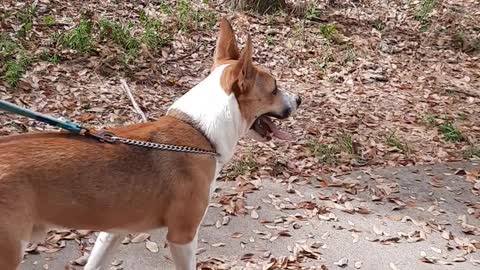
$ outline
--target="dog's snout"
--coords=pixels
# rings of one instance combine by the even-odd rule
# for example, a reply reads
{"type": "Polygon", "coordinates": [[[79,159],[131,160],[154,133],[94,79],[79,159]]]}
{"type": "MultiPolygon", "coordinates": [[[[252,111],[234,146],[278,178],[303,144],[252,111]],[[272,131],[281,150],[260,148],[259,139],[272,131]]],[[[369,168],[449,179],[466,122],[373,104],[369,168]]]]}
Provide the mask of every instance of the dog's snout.
{"type": "Polygon", "coordinates": [[[296,102],[298,108],[301,104],[302,102],[302,100],[300,96],[299,96],[296,97],[296,102]]]}
{"type": "Polygon", "coordinates": [[[290,108],[286,108],[282,113],[281,118],[283,119],[289,117],[292,112],[292,109],[290,108]]]}

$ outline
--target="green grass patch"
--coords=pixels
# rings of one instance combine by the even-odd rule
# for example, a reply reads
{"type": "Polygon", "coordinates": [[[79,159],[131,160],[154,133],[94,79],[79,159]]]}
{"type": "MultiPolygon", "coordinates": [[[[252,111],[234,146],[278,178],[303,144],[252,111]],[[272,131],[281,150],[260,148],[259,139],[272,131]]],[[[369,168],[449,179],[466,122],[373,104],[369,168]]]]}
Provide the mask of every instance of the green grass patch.
{"type": "Polygon", "coordinates": [[[323,55],[318,59],[314,60],[313,63],[316,69],[320,71],[325,73],[328,68],[335,60],[334,55],[328,45],[327,48],[323,51],[323,55]]]}
{"type": "Polygon", "coordinates": [[[327,40],[331,41],[336,42],[339,40],[338,33],[338,29],[336,25],[334,24],[328,24],[321,26],[320,31],[323,37],[327,40]]]}
{"type": "Polygon", "coordinates": [[[476,52],[474,51],[480,52],[480,38],[476,38],[471,36],[466,35],[464,31],[460,30],[456,30],[452,38],[454,45],[461,49],[462,51],[467,52],[476,52]]]}
{"type": "Polygon", "coordinates": [[[464,158],[469,159],[471,159],[480,160],[480,145],[472,145],[465,151],[464,152],[464,158]]]}
{"type": "Polygon", "coordinates": [[[472,43],[472,45],[471,46],[473,51],[475,51],[480,52],[480,38],[476,38],[472,43]]]}
{"type": "Polygon", "coordinates": [[[317,8],[315,1],[311,2],[310,2],[307,7],[304,15],[304,19],[312,21],[318,21],[320,18],[321,14],[321,10],[317,8]]]}
{"type": "Polygon", "coordinates": [[[163,2],[159,4],[159,9],[162,14],[169,15],[173,15],[173,13],[174,13],[172,8],[171,5],[168,4],[162,1],[163,2]]]}
{"type": "Polygon", "coordinates": [[[50,53],[49,51],[45,51],[41,53],[39,57],[40,60],[48,62],[52,64],[59,64],[61,61],[61,57],[59,54],[55,53],[50,53]]]}
{"type": "Polygon", "coordinates": [[[464,32],[462,31],[456,31],[453,36],[453,40],[460,48],[464,48],[467,43],[466,36],[464,32]]]}
{"type": "Polygon", "coordinates": [[[344,63],[348,63],[353,62],[357,59],[357,55],[353,47],[354,46],[348,46],[345,52],[344,57],[344,63]]]}
{"type": "Polygon", "coordinates": [[[51,27],[55,25],[56,23],[55,17],[51,15],[46,15],[48,16],[45,16],[43,20],[46,26],[51,27]]]}
{"type": "MultiPolygon", "coordinates": [[[[442,135],[445,141],[456,142],[464,141],[465,139],[460,129],[453,124],[450,120],[446,119],[441,119],[439,122],[439,118],[433,115],[425,115],[424,117],[424,121],[427,126],[431,128],[436,127],[442,135]]],[[[463,120],[461,119],[466,119],[466,115],[459,115],[458,119],[463,120]]]]}
{"type": "Polygon", "coordinates": [[[456,118],[461,121],[464,121],[468,119],[468,116],[466,114],[462,113],[458,113],[457,117],[456,118]]]}
{"type": "Polygon", "coordinates": [[[414,18],[421,23],[421,30],[425,32],[428,28],[431,22],[430,17],[438,3],[438,1],[436,0],[421,0],[419,6],[416,11],[414,17],[414,18]]]}
{"type": "Polygon", "coordinates": [[[272,26],[274,26],[276,22],[276,18],[277,16],[281,16],[281,14],[277,13],[273,13],[275,14],[269,14],[265,15],[267,25],[272,26]]]}
{"type": "Polygon", "coordinates": [[[231,165],[230,169],[226,174],[227,178],[234,179],[239,176],[244,175],[248,172],[254,170],[258,168],[258,165],[251,152],[252,151],[247,151],[247,153],[239,160],[235,162],[231,165]]]}
{"type": "Polygon", "coordinates": [[[17,19],[21,20],[22,23],[31,23],[36,15],[37,11],[38,10],[36,5],[34,4],[30,5],[28,5],[25,9],[18,11],[16,15],[17,19]]]}
{"type": "Polygon", "coordinates": [[[127,65],[133,61],[138,55],[140,50],[140,41],[132,35],[134,24],[130,23],[126,25],[114,22],[107,19],[101,19],[99,23],[100,29],[100,38],[110,40],[122,48],[123,52],[120,59],[123,64],[127,65]]]}
{"type": "Polygon", "coordinates": [[[393,147],[397,149],[401,152],[405,154],[407,154],[410,150],[407,144],[402,142],[396,135],[396,132],[393,132],[387,136],[386,139],[386,144],[391,147],[393,147]]]}
{"type": "Polygon", "coordinates": [[[424,116],[423,119],[425,123],[428,127],[434,127],[438,125],[438,122],[435,116],[434,115],[430,115],[428,114],[424,116]]]}
{"type": "Polygon", "coordinates": [[[274,44],[273,35],[269,34],[267,34],[266,37],[266,42],[268,46],[273,46],[274,44]]]}
{"type": "Polygon", "coordinates": [[[346,133],[341,135],[340,136],[337,141],[342,151],[343,151],[349,154],[354,154],[354,149],[352,136],[349,134],[346,133]]]}
{"type": "Polygon", "coordinates": [[[385,28],[386,27],[385,23],[380,19],[378,18],[373,21],[373,29],[374,27],[377,31],[382,32],[385,28]]]}
{"type": "Polygon", "coordinates": [[[5,23],[7,19],[8,19],[14,15],[14,12],[13,12],[9,10],[2,10],[0,13],[0,23],[5,23]]]}
{"type": "Polygon", "coordinates": [[[202,29],[209,29],[213,28],[217,21],[217,16],[215,12],[208,10],[202,9],[198,9],[194,8],[190,1],[180,0],[177,5],[177,10],[176,15],[179,29],[185,32],[189,32],[202,29]]]}
{"type": "Polygon", "coordinates": [[[439,130],[443,135],[444,140],[454,142],[459,142],[464,140],[464,137],[461,131],[452,123],[448,121],[447,121],[443,123],[442,123],[437,126],[439,130]]]}
{"type": "Polygon", "coordinates": [[[65,33],[58,36],[58,41],[64,46],[77,52],[82,54],[86,54],[94,50],[95,44],[95,39],[92,32],[92,22],[86,18],[82,18],[77,26],[65,33]]]}
{"type": "Polygon", "coordinates": [[[5,79],[8,85],[12,87],[18,86],[17,85],[19,81],[25,73],[29,64],[32,62],[32,59],[23,54],[17,57],[17,59],[13,59],[7,62],[6,65],[5,79]]]}
{"type": "Polygon", "coordinates": [[[7,59],[13,56],[17,51],[21,49],[21,45],[18,44],[8,37],[9,36],[4,35],[0,35],[0,59],[7,59]]]}
{"type": "Polygon", "coordinates": [[[305,27],[305,23],[303,20],[299,20],[301,21],[296,22],[293,28],[293,32],[292,34],[293,38],[304,41],[306,41],[306,34],[305,27]]]}
{"type": "Polygon", "coordinates": [[[31,57],[27,57],[21,44],[17,43],[6,35],[0,35],[0,70],[4,75],[2,79],[6,81],[9,86],[13,87],[17,86],[18,82],[26,72],[28,66],[32,61],[31,57]]]}
{"type": "Polygon", "coordinates": [[[341,152],[339,147],[335,144],[325,144],[321,143],[314,139],[311,139],[307,141],[306,146],[310,151],[319,161],[319,162],[330,165],[334,165],[338,163],[338,156],[341,152]]]}
{"type": "Polygon", "coordinates": [[[135,26],[133,22],[126,24],[122,24],[105,19],[100,20],[99,24],[100,30],[100,37],[104,40],[110,40],[121,47],[123,51],[121,58],[122,63],[128,64],[137,57],[140,51],[142,42],[151,50],[155,52],[170,43],[173,38],[168,32],[162,24],[160,20],[156,20],[148,17],[144,12],[140,12],[140,20],[142,28],[141,35],[134,36],[134,30],[135,26]]]}
{"type": "Polygon", "coordinates": [[[26,37],[28,33],[32,30],[33,26],[33,21],[36,15],[37,11],[37,6],[34,4],[30,4],[32,5],[28,5],[25,9],[21,10],[16,13],[16,17],[22,24],[22,25],[19,31],[18,29],[17,36],[20,37],[26,37]]]}
{"type": "Polygon", "coordinates": [[[272,173],[274,177],[282,175],[285,171],[289,171],[288,170],[287,162],[283,159],[278,157],[274,157],[274,159],[272,167],[272,173]]]}
{"type": "Polygon", "coordinates": [[[99,23],[100,29],[100,38],[112,40],[112,42],[120,46],[127,52],[133,52],[137,53],[140,48],[140,41],[135,38],[131,33],[133,28],[133,24],[125,25],[114,22],[107,19],[101,19],[99,23]]]}
{"type": "Polygon", "coordinates": [[[173,40],[173,38],[168,32],[162,24],[161,21],[152,19],[145,15],[146,14],[141,13],[140,18],[142,25],[144,29],[142,39],[145,44],[151,49],[155,51],[165,46],[173,40]]]}

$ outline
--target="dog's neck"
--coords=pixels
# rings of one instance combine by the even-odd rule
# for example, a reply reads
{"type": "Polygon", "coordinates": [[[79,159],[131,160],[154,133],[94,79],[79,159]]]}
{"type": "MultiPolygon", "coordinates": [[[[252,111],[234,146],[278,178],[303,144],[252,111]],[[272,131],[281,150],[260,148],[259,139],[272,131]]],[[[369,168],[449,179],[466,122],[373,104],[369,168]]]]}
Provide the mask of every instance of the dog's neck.
{"type": "Polygon", "coordinates": [[[227,95],[221,85],[221,78],[223,71],[227,65],[223,65],[218,67],[205,79],[176,101],[168,110],[167,115],[176,114],[173,112],[180,111],[190,118],[192,122],[211,142],[220,156],[218,160],[222,166],[232,158],[237,144],[241,137],[249,130],[246,122],[242,116],[238,103],[234,94],[227,95]]]}

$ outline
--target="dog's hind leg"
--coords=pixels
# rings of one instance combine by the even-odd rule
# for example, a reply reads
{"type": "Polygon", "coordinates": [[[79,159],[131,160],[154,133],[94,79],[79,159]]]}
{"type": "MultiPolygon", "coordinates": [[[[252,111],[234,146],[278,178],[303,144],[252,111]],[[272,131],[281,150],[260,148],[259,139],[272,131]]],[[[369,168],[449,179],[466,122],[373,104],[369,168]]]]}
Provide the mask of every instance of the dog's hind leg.
{"type": "Polygon", "coordinates": [[[17,200],[21,202],[16,205],[12,203],[9,205],[2,204],[2,195],[0,189],[0,270],[16,270],[23,258],[25,248],[31,236],[33,227],[28,216],[25,205],[22,205],[23,200],[17,200]]]}
{"type": "Polygon", "coordinates": [[[118,234],[112,234],[104,232],[100,232],[97,238],[84,270],[99,270],[108,269],[107,265],[109,264],[115,249],[120,243],[124,237],[124,235],[118,234]]]}
{"type": "Polygon", "coordinates": [[[20,239],[14,239],[8,234],[0,228],[0,269],[5,270],[16,270],[21,261],[23,256],[22,243],[20,239]]]}

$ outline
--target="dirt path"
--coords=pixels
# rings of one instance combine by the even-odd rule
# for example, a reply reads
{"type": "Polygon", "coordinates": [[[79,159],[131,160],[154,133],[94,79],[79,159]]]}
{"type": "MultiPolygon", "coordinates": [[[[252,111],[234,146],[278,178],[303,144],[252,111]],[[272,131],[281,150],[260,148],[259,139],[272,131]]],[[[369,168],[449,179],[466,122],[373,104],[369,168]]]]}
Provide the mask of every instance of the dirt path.
{"type": "MultiPolygon", "coordinates": [[[[480,246],[480,213],[478,179],[474,190],[474,179],[480,172],[480,163],[455,163],[444,165],[385,169],[363,172],[355,172],[336,177],[326,176],[320,179],[299,179],[289,182],[266,178],[246,183],[220,182],[200,231],[198,252],[200,260],[199,269],[309,269],[341,269],[339,264],[344,263],[343,269],[366,269],[370,270],[395,269],[435,270],[448,269],[474,270],[480,265],[480,255],[476,251],[480,246]]],[[[173,269],[168,250],[165,246],[165,232],[154,232],[149,239],[159,246],[158,254],[148,250],[144,241],[122,245],[116,257],[114,269],[173,269]]],[[[95,236],[90,236],[77,243],[67,240],[66,247],[55,253],[36,255],[28,254],[21,270],[62,269],[70,261],[78,258],[83,250],[90,248],[95,236]]]]}

